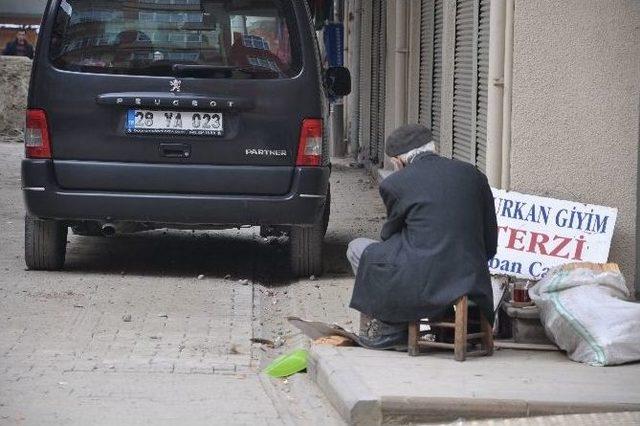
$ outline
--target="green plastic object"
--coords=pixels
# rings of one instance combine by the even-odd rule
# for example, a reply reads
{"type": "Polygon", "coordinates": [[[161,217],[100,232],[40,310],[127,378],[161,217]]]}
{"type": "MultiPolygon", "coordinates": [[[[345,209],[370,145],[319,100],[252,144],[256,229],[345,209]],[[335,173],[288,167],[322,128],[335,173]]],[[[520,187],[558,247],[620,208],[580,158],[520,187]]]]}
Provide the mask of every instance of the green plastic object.
{"type": "Polygon", "coordinates": [[[308,352],[303,349],[297,349],[290,353],[278,357],[265,368],[264,372],[273,377],[278,378],[287,377],[291,375],[302,371],[307,368],[307,364],[308,352]]]}

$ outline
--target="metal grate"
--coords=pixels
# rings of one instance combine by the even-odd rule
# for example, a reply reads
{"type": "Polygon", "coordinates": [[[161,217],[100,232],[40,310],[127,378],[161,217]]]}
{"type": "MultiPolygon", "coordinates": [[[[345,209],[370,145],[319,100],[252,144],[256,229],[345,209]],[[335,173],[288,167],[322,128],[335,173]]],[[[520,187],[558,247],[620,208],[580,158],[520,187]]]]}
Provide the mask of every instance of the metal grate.
{"type": "Polygon", "coordinates": [[[443,0],[434,0],[433,37],[433,58],[431,112],[431,127],[434,141],[438,144],[440,143],[441,123],[442,80],[442,49],[443,27],[443,0]]]}
{"type": "Polygon", "coordinates": [[[475,165],[475,104],[474,100],[475,84],[474,80],[476,47],[474,41],[474,0],[456,0],[456,7],[454,73],[453,80],[454,84],[453,103],[453,158],[469,162],[475,165]]]}
{"type": "Polygon", "coordinates": [[[372,37],[371,56],[372,60],[371,77],[371,93],[370,104],[371,118],[370,135],[369,158],[372,163],[377,163],[379,138],[377,132],[377,127],[379,120],[379,110],[378,106],[380,101],[379,96],[380,73],[379,60],[380,39],[379,35],[381,30],[380,26],[381,4],[381,0],[373,0],[372,4],[373,10],[372,33],[372,37]]]}
{"type": "Polygon", "coordinates": [[[489,56],[489,38],[490,30],[489,26],[490,6],[490,0],[480,0],[478,35],[478,47],[477,51],[478,59],[478,79],[477,102],[476,139],[476,165],[484,174],[486,171],[487,131],[488,80],[489,56]]]}
{"type": "Polygon", "coordinates": [[[431,114],[433,75],[432,76],[434,55],[433,48],[434,35],[433,32],[433,0],[421,0],[420,35],[420,52],[419,75],[419,97],[418,122],[428,127],[432,126],[431,114]]]}
{"type": "Polygon", "coordinates": [[[489,0],[456,0],[456,16],[454,72],[453,121],[453,158],[468,162],[474,165],[484,172],[486,168],[486,133],[487,111],[489,43],[489,26],[490,4],[489,0]]]}
{"type": "Polygon", "coordinates": [[[370,131],[369,127],[371,115],[370,116],[371,94],[369,89],[371,82],[370,77],[371,67],[372,21],[371,4],[363,1],[361,4],[359,44],[360,45],[358,86],[358,118],[357,123],[358,127],[359,155],[368,155],[369,151],[369,137],[370,131]]]}
{"type": "Polygon", "coordinates": [[[374,125],[377,131],[378,149],[376,158],[376,162],[381,168],[383,165],[385,145],[386,95],[386,32],[387,0],[381,0],[379,41],[378,48],[378,66],[379,70],[378,95],[378,121],[374,125]]]}
{"type": "Polygon", "coordinates": [[[371,116],[369,154],[370,161],[374,164],[380,164],[384,156],[385,106],[386,52],[386,10],[387,4],[385,0],[373,0],[372,4],[373,14],[372,18],[371,59],[371,91],[370,106],[371,116]]]}

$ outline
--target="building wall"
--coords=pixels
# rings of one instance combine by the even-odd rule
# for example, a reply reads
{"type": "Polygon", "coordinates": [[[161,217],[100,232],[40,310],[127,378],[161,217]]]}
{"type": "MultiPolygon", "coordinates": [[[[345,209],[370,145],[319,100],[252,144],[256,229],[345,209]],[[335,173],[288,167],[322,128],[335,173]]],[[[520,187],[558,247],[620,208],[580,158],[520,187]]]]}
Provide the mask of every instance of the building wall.
{"type": "Polygon", "coordinates": [[[639,136],[640,68],[640,0],[516,0],[514,23],[513,98],[512,118],[511,190],[614,207],[620,209],[609,260],[620,263],[629,286],[633,288],[635,263],[637,163],[639,136]]]}

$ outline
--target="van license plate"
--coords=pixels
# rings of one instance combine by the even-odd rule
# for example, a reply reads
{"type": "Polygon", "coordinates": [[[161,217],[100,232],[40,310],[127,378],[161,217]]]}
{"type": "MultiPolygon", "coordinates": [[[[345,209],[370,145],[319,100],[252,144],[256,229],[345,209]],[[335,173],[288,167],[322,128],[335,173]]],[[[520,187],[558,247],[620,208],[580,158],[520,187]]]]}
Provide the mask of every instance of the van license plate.
{"type": "Polygon", "coordinates": [[[126,127],[126,132],[133,134],[164,134],[187,135],[216,136],[223,136],[223,113],[215,112],[189,111],[157,111],[133,109],[129,109],[127,114],[126,127]]]}

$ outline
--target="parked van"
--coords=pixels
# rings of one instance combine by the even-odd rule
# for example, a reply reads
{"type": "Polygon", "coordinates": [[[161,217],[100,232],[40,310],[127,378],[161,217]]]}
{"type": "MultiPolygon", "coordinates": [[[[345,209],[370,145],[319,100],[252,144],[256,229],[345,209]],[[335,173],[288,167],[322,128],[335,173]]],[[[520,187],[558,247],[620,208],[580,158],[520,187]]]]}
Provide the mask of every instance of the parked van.
{"type": "Polygon", "coordinates": [[[327,126],[327,95],[342,96],[350,91],[350,78],[345,68],[332,68],[323,72],[308,3],[298,0],[50,0],[44,16],[30,83],[25,137],[26,157],[22,165],[23,190],[27,211],[25,222],[25,259],[29,269],[56,270],[64,266],[68,227],[81,235],[102,235],[160,228],[217,229],[248,225],[263,226],[263,234],[274,227],[289,234],[292,272],[299,277],[322,272],[322,243],[328,222],[330,201],[327,126]]]}

